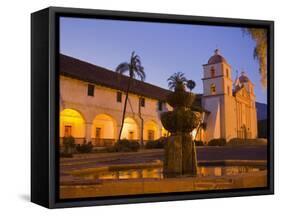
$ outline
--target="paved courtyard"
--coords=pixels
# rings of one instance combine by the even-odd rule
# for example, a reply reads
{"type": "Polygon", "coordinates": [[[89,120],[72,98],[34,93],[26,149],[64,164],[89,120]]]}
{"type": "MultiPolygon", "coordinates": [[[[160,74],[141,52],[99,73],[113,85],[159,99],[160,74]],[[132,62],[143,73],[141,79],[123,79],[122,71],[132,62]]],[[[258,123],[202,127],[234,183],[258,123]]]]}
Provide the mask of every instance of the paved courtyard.
{"type": "MultiPolygon", "coordinates": [[[[158,160],[162,161],[164,157],[164,151],[161,149],[152,149],[150,150],[141,150],[138,152],[130,152],[126,153],[122,152],[118,153],[102,153],[82,154],[78,154],[71,158],[62,158],[60,164],[61,174],[64,175],[66,171],[80,169],[113,165],[120,164],[124,164],[147,163],[152,162],[158,160]]],[[[251,146],[243,147],[197,147],[197,154],[198,162],[211,161],[209,162],[231,160],[266,161],[267,159],[267,146],[251,146]]]]}
{"type": "MultiPolygon", "coordinates": [[[[76,155],[72,158],[65,158],[61,159],[60,167],[61,171],[60,182],[60,198],[71,198],[99,197],[106,196],[130,195],[172,192],[186,192],[190,191],[232,189],[265,187],[267,184],[267,170],[263,169],[253,172],[239,173],[239,175],[198,176],[194,177],[161,178],[155,179],[151,178],[113,179],[109,180],[93,179],[89,179],[74,175],[73,173],[85,172],[91,174],[93,170],[96,173],[110,170],[109,167],[147,167],[161,167],[164,152],[160,149],[153,150],[142,150],[138,152],[122,153],[106,153],[80,154],[76,155]]],[[[197,147],[197,153],[199,166],[205,163],[213,163],[214,167],[223,165],[230,166],[234,164],[242,165],[242,170],[249,166],[257,166],[266,167],[267,151],[266,146],[251,146],[249,147],[197,147]]]]}

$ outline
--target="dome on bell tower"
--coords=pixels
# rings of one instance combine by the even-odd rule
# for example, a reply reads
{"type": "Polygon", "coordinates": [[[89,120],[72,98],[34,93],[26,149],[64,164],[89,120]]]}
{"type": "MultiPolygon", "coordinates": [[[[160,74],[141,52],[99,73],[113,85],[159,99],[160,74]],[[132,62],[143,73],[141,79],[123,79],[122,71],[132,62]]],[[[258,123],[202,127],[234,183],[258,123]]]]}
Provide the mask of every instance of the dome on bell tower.
{"type": "Polygon", "coordinates": [[[226,59],[221,55],[219,54],[219,50],[217,49],[214,51],[214,55],[209,58],[208,63],[208,64],[212,64],[223,63],[221,62],[227,63],[226,59]]]}
{"type": "Polygon", "coordinates": [[[245,72],[243,72],[245,71],[241,72],[241,74],[239,78],[240,83],[245,83],[249,82],[249,79],[245,72]]]}

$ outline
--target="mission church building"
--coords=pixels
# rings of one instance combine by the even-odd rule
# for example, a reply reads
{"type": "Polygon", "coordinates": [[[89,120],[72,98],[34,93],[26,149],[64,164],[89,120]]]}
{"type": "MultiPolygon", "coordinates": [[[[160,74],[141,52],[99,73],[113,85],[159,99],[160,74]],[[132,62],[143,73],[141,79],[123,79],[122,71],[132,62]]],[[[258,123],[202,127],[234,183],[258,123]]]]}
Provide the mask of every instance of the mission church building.
{"type": "Polygon", "coordinates": [[[218,53],[220,52],[216,49],[214,54],[208,61],[208,63],[203,65],[203,84],[202,107],[211,113],[205,118],[206,125],[205,138],[207,141],[214,138],[224,138],[229,141],[232,138],[257,138],[257,113],[255,105],[256,100],[254,92],[254,85],[247,76],[245,72],[241,73],[240,77],[236,77],[235,83],[232,82],[231,67],[223,56],[218,53]]]}
{"type": "MultiPolygon", "coordinates": [[[[117,139],[121,126],[122,113],[124,106],[126,88],[129,78],[104,68],[61,54],[60,57],[60,137],[73,136],[76,144],[80,144],[84,141],[91,141],[94,146],[102,146],[113,145],[117,139]]],[[[202,122],[206,122],[206,127],[193,132],[196,140],[208,141],[215,138],[224,138],[229,141],[232,138],[257,138],[257,114],[255,104],[254,86],[244,71],[233,83],[231,76],[231,67],[227,62],[224,57],[219,54],[217,49],[214,54],[203,67],[203,94],[197,94],[193,106],[201,109],[202,122]]],[[[148,83],[135,80],[133,80],[129,95],[129,97],[125,119],[121,137],[132,140],[139,140],[142,133],[144,142],[157,139],[163,136],[167,136],[168,132],[163,128],[160,118],[161,113],[172,109],[165,101],[167,95],[170,91],[148,83]]]]}

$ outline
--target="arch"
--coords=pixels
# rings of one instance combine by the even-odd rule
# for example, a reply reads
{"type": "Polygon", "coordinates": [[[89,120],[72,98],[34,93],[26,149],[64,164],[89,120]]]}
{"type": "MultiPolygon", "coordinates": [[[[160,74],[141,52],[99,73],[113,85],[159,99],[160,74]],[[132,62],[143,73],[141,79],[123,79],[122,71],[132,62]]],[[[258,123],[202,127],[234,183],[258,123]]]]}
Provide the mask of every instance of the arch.
{"type": "Polygon", "coordinates": [[[144,130],[143,132],[144,136],[144,140],[155,140],[160,138],[160,134],[159,134],[160,132],[158,124],[154,121],[152,120],[148,120],[150,121],[145,122],[144,126],[144,130]]]}
{"type": "Polygon", "coordinates": [[[211,76],[212,78],[215,77],[215,69],[212,65],[210,72],[211,72],[211,76]]]}
{"type": "Polygon", "coordinates": [[[130,117],[127,117],[124,119],[124,123],[121,135],[121,139],[125,139],[134,140],[139,139],[139,127],[137,123],[134,119],[130,117]]]}
{"type": "Polygon", "coordinates": [[[60,112],[60,137],[71,136],[72,136],[75,138],[80,138],[84,139],[85,135],[85,122],[84,118],[80,112],[74,109],[72,109],[68,108],[63,110],[60,112]]]}
{"type": "Polygon", "coordinates": [[[107,114],[97,114],[93,120],[92,125],[92,127],[91,138],[98,139],[115,139],[116,135],[116,122],[114,118],[107,114]]]}
{"type": "Polygon", "coordinates": [[[210,87],[210,90],[211,94],[215,94],[216,92],[216,86],[213,82],[210,87]]]}

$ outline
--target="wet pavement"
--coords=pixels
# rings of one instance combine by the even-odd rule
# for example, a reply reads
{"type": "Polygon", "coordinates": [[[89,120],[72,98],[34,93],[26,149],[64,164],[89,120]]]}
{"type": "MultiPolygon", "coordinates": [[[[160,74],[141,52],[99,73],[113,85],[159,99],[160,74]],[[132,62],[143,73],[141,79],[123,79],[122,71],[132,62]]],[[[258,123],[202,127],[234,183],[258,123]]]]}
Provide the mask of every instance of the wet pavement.
{"type": "MultiPolygon", "coordinates": [[[[164,153],[163,149],[154,149],[152,150],[142,150],[138,152],[118,153],[102,153],[82,154],[76,155],[72,158],[65,158],[61,159],[60,167],[62,172],[70,170],[86,168],[91,167],[95,167],[124,164],[149,163],[155,161],[163,161],[164,157],[164,153]]],[[[267,160],[267,146],[248,146],[246,147],[197,147],[197,156],[198,162],[202,161],[233,160],[267,160]]]]}

